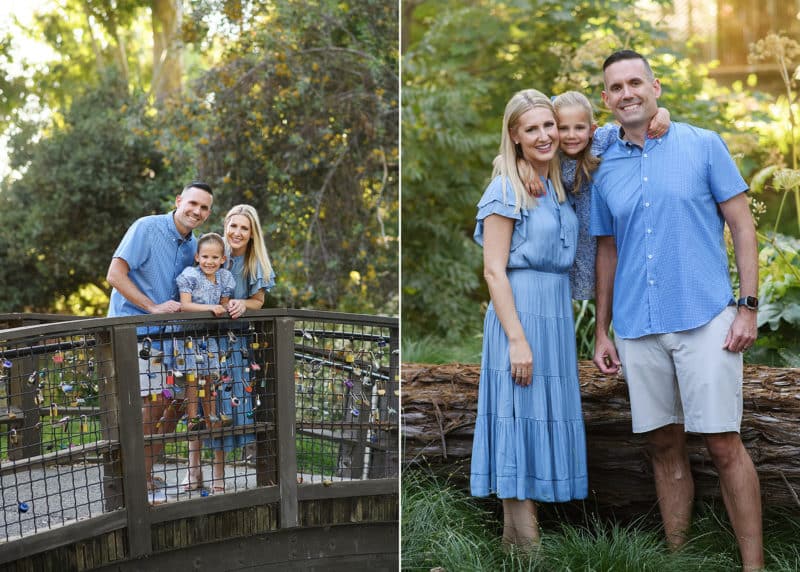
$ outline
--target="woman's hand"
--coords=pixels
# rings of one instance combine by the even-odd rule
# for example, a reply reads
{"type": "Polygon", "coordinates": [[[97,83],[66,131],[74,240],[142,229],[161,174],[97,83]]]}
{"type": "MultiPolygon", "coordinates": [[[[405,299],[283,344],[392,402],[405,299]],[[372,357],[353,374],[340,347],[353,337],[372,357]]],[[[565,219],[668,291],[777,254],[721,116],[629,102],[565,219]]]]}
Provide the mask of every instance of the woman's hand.
{"type": "Polygon", "coordinates": [[[511,368],[511,376],[514,382],[521,386],[526,386],[530,385],[532,381],[533,365],[533,358],[530,346],[527,340],[523,339],[518,341],[510,341],[509,349],[511,368]]]}
{"type": "Polygon", "coordinates": [[[244,300],[235,299],[231,299],[228,303],[227,310],[231,318],[236,319],[244,315],[247,308],[244,300]]]}
{"type": "Polygon", "coordinates": [[[211,310],[213,314],[217,317],[222,317],[227,312],[225,308],[221,305],[217,304],[217,305],[212,306],[211,310]]]}

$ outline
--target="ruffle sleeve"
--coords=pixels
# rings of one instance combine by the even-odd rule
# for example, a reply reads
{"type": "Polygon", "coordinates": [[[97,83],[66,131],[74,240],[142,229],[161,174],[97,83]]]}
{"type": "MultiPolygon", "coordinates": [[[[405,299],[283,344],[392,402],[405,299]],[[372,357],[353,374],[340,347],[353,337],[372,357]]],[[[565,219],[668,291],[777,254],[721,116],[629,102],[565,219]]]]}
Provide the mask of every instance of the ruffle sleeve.
{"type": "Polygon", "coordinates": [[[258,269],[257,275],[249,280],[248,289],[248,297],[252,296],[261,290],[270,291],[275,285],[275,273],[271,271],[269,280],[264,279],[263,270],[260,266],[258,269]]]}
{"type": "Polygon", "coordinates": [[[193,293],[197,287],[197,277],[193,267],[186,267],[176,279],[176,283],[180,293],[193,293]]]}
{"type": "Polygon", "coordinates": [[[527,209],[521,209],[515,213],[515,196],[510,182],[506,181],[505,198],[503,192],[502,177],[495,177],[485,191],[477,206],[478,210],[476,218],[477,222],[473,237],[476,243],[483,247],[484,241],[484,221],[489,215],[496,214],[511,219],[515,221],[510,250],[513,251],[526,241],[526,226],[524,221],[528,214],[527,209]]]}

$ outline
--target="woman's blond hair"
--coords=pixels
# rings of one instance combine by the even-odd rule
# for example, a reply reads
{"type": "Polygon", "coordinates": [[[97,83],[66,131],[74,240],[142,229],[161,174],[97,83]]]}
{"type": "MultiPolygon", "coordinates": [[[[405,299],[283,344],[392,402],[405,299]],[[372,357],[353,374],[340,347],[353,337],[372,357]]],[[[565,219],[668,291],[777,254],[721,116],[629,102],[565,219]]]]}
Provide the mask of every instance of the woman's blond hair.
{"type": "MultiPolygon", "coordinates": [[[[600,158],[592,154],[591,150],[592,144],[592,137],[590,137],[587,146],[576,156],[576,170],[575,179],[572,190],[573,194],[578,194],[583,184],[591,179],[591,175],[598,167],[601,162],[600,158]]],[[[582,108],[587,114],[588,122],[590,127],[595,124],[593,109],[591,103],[582,93],[575,91],[568,91],[556,97],[553,102],[556,112],[563,108],[576,106],[582,108]]]]}
{"type": "Polygon", "coordinates": [[[226,215],[224,224],[225,234],[227,238],[227,227],[232,216],[245,216],[249,221],[251,232],[250,240],[247,245],[244,256],[244,276],[246,283],[258,275],[258,269],[261,268],[265,282],[268,282],[272,273],[272,268],[264,241],[260,221],[256,210],[251,205],[241,204],[231,208],[226,215]]]}
{"type": "MultiPolygon", "coordinates": [[[[533,108],[546,108],[556,117],[555,109],[549,98],[537,90],[527,89],[515,93],[506,105],[503,122],[499,155],[494,159],[492,178],[502,176],[503,194],[505,199],[506,186],[508,180],[515,195],[515,211],[525,208],[532,208],[536,206],[536,199],[527,192],[526,184],[532,176],[536,176],[535,171],[525,158],[520,147],[514,143],[509,132],[516,127],[522,115],[533,108]]],[[[556,192],[559,202],[564,202],[566,197],[561,178],[560,161],[557,152],[549,163],[548,176],[556,192]]]]}

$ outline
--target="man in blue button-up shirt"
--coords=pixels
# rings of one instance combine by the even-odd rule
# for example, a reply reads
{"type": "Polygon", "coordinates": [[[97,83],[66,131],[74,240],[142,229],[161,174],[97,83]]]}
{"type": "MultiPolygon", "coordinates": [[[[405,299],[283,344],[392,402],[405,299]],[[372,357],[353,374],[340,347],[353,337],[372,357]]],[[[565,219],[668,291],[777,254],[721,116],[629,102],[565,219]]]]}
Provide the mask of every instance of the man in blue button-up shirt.
{"type": "Polygon", "coordinates": [[[591,230],[598,238],[596,286],[597,305],[595,363],[604,374],[624,370],[630,393],[634,432],[648,433],[660,508],[668,542],[676,549],[687,540],[694,492],[684,431],[701,433],[719,474],[723,496],[739,545],[745,571],[763,568],[761,512],[758,478],[753,464],[740,439],[742,364],[741,353],[755,342],[758,273],[755,229],[746,198],[747,186],[718,134],[674,121],[662,139],[646,139],[647,125],[655,114],[662,87],[645,59],[638,53],[627,50],[613,54],[604,62],[604,101],[621,125],[619,139],[607,150],[593,180],[591,230]],[[739,306],[734,302],[723,235],[724,223],[730,227],[740,280],[739,306]],[[608,336],[612,313],[617,346],[608,336]]]}
{"type": "MultiPolygon", "coordinates": [[[[169,214],[146,216],[135,221],[126,233],[114,254],[106,277],[112,289],[108,316],[119,316],[155,313],[173,313],[181,310],[176,279],[183,269],[193,264],[197,244],[192,232],[210,216],[213,199],[211,187],[205,183],[192,182],[175,199],[175,209],[169,214]]],[[[150,359],[140,359],[140,393],[144,399],[142,408],[143,428],[146,435],[154,433],[172,398],[164,395],[165,383],[162,371],[151,371],[150,359]]],[[[154,488],[151,474],[153,461],[163,451],[163,443],[145,447],[145,469],[150,489],[154,488]]],[[[175,420],[169,418],[160,430],[169,432],[175,420]]]]}

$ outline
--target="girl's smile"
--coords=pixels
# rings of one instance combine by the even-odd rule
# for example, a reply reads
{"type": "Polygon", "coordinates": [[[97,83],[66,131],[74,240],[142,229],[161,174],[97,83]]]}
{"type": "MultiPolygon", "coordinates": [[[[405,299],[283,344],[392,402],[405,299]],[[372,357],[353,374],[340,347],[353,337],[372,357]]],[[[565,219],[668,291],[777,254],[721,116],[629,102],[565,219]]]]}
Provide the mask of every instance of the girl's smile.
{"type": "Polygon", "coordinates": [[[595,130],[596,126],[590,123],[590,119],[587,115],[586,110],[577,105],[569,105],[558,109],[558,128],[560,136],[560,148],[569,158],[574,158],[587,147],[595,130]]]}

